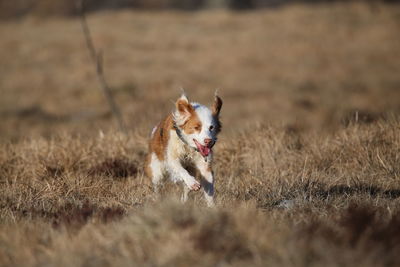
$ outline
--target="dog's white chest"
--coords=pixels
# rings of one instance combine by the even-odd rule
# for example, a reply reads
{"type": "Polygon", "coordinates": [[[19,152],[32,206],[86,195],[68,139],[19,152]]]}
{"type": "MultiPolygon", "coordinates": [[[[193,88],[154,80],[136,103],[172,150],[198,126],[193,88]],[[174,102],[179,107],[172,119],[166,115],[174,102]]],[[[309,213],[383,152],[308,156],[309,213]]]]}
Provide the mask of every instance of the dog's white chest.
{"type": "Polygon", "coordinates": [[[174,130],[170,130],[170,138],[168,146],[168,156],[169,156],[175,159],[186,159],[184,160],[192,159],[194,160],[196,156],[196,151],[193,149],[184,144],[179,138],[174,130]]]}

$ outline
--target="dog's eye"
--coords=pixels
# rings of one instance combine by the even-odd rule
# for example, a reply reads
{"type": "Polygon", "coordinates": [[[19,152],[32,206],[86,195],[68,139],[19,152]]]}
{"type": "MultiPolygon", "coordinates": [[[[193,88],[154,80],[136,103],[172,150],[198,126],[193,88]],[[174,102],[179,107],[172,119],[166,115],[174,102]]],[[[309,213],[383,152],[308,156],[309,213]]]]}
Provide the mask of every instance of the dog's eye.
{"type": "Polygon", "coordinates": [[[199,131],[201,128],[201,126],[197,125],[193,128],[197,131],[199,131]]]}
{"type": "Polygon", "coordinates": [[[214,127],[212,124],[209,128],[210,131],[213,131],[214,127]]]}

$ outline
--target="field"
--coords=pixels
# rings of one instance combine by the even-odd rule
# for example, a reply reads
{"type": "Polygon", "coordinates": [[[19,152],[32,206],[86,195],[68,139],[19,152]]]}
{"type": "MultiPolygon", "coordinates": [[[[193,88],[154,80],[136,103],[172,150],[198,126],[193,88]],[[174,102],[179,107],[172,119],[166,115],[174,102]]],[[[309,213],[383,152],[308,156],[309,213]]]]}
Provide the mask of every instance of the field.
{"type": "Polygon", "coordinates": [[[301,5],[239,13],[220,10],[193,12],[163,11],[142,12],[128,10],[91,13],[88,18],[95,44],[103,52],[105,73],[128,128],[128,134],[120,133],[98,85],[94,68],[87,51],[78,19],[25,17],[0,23],[0,266],[325,266],[399,266],[400,241],[400,5],[352,3],[301,5]],[[167,183],[159,195],[154,193],[142,169],[147,149],[147,139],[152,127],[172,108],[183,87],[191,99],[203,103],[211,103],[216,87],[224,101],[222,112],[223,129],[215,150],[216,208],[207,208],[200,193],[192,193],[187,204],[178,202],[182,187],[167,183]]]}

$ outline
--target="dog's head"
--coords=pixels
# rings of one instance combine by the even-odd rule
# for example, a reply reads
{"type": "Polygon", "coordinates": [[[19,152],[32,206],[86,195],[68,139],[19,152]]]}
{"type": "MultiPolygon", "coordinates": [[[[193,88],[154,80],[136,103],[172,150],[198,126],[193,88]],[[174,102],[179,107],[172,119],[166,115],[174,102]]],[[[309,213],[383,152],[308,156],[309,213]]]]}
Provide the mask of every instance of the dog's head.
{"type": "Polygon", "coordinates": [[[200,152],[203,157],[207,157],[212,152],[212,148],[217,140],[217,136],[221,129],[221,124],[219,119],[219,115],[222,107],[222,101],[219,96],[215,95],[214,104],[209,108],[197,103],[189,102],[188,98],[183,94],[176,102],[176,108],[173,114],[175,124],[181,136],[188,145],[200,152]]]}

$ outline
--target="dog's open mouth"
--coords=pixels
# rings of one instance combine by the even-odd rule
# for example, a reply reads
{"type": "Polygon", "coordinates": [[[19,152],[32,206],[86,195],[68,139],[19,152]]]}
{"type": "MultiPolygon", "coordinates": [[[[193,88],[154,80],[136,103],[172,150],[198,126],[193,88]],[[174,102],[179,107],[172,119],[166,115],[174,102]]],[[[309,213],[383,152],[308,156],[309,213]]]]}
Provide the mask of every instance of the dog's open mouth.
{"type": "Polygon", "coordinates": [[[211,152],[212,151],[210,147],[201,145],[197,140],[193,139],[196,145],[198,150],[203,157],[207,157],[211,152]]]}

